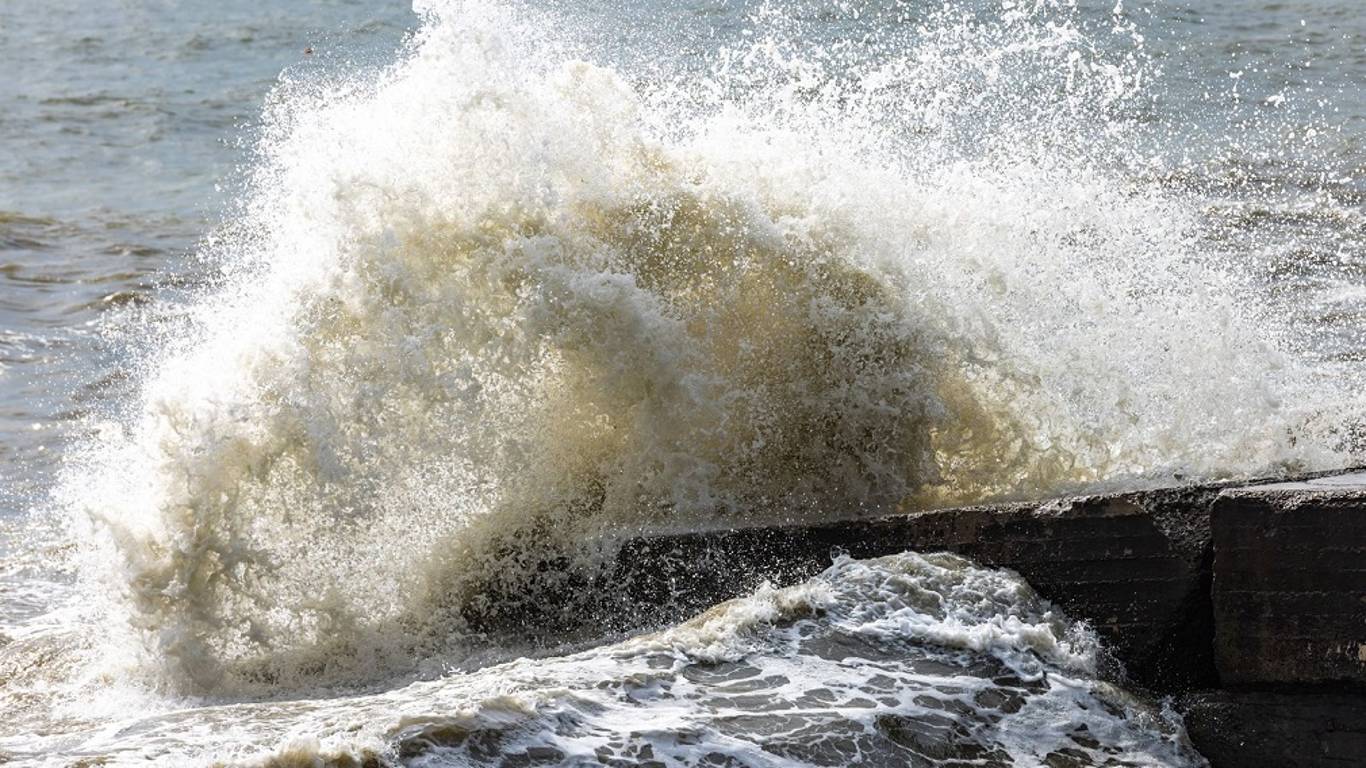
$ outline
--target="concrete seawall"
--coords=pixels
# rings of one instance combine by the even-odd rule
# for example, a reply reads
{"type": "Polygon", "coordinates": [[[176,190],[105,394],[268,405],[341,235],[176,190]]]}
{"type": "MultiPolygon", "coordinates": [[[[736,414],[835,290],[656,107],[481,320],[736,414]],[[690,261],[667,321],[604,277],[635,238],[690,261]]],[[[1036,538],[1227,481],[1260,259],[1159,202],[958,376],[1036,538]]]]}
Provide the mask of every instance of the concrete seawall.
{"type": "MultiPolygon", "coordinates": [[[[828,565],[833,551],[868,558],[909,550],[957,552],[985,564],[1019,571],[1044,596],[1095,627],[1114,656],[1111,676],[1156,695],[1174,697],[1197,747],[1215,766],[1366,766],[1366,472],[1290,482],[1207,485],[1057,499],[1044,502],[949,509],[838,523],[748,528],[641,536],[627,541],[611,570],[577,585],[610,596],[618,608],[593,615],[615,615],[618,628],[640,627],[678,620],[715,603],[751,591],[765,579],[781,584],[807,579],[828,565]]],[[[544,619],[548,633],[595,620],[577,609],[544,619]]]]}
{"type": "Polygon", "coordinates": [[[639,538],[626,543],[612,579],[619,590],[625,584],[637,605],[657,606],[666,621],[755,588],[760,582],[791,583],[813,576],[829,564],[833,552],[841,551],[858,558],[875,557],[908,550],[956,552],[988,565],[1012,568],[1028,579],[1042,595],[1094,624],[1136,681],[1153,689],[1180,690],[1215,682],[1209,578],[1209,508],[1219,493],[1217,488],[1205,487],[1064,499],[1044,503],[960,508],[874,519],[804,526],[751,528],[639,538]]]}

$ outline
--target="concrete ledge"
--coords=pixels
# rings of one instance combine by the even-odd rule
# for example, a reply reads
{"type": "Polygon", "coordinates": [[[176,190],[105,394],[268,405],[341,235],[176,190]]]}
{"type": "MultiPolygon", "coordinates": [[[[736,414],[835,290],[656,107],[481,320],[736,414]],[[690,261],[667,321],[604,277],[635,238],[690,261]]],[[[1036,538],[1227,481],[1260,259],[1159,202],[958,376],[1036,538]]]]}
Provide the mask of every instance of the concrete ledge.
{"type": "Polygon", "coordinates": [[[842,551],[861,559],[911,550],[950,550],[988,565],[1011,568],[1022,574],[1042,595],[1094,625],[1136,683],[1160,690],[1179,690],[1215,683],[1211,649],[1212,619],[1208,583],[1210,527],[1207,510],[1221,489],[1215,485],[1102,496],[1076,497],[1043,503],[963,508],[818,525],[753,528],[644,537],[626,542],[609,581],[627,593],[639,616],[653,622],[676,620],[717,602],[753,590],[760,582],[791,583],[813,576],[829,564],[832,553],[842,551]]]}
{"type": "Polygon", "coordinates": [[[1025,577],[1041,595],[1095,626],[1118,662],[1111,676],[1159,695],[1180,695],[1194,744],[1216,767],[1366,765],[1366,473],[1296,481],[1208,485],[944,510],[828,523],[641,535],[628,539],[605,570],[585,574],[568,552],[536,568],[540,584],[517,583],[502,600],[496,584],[484,591],[483,607],[466,606],[472,626],[562,640],[577,630],[636,629],[678,621],[716,603],[752,591],[764,580],[790,585],[825,569],[835,551],[863,558],[911,550],[956,552],[987,565],[1011,568],[1025,577]]]}
{"type": "Polygon", "coordinates": [[[1335,684],[1366,686],[1366,473],[1307,481],[1228,490],[1220,495],[1213,507],[1214,552],[1213,583],[1216,665],[1224,685],[1335,684]]]}
{"type": "Polygon", "coordinates": [[[1357,694],[1252,692],[1219,690],[1194,693],[1182,697],[1178,703],[1192,741],[1213,766],[1274,766],[1281,768],[1356,768],[1366,763],[1366,696],[1357,694]]]}

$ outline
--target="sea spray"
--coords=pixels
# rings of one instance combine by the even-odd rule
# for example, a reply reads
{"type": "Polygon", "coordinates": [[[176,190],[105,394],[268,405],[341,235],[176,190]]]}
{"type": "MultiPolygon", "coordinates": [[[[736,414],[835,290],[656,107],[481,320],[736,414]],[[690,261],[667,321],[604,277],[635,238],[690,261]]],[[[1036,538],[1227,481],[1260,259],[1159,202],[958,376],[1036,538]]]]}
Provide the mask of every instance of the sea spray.
{"type": "Polygon", "coordinates": [[[88,589],[109,597],[108,643],[141,650],[133,670],[112,671],[169,692],[237,698],[437,674],[480,645],[464,623],[465,607],[516,586],[568,542],[608,541],[614,531],[880,514],[919,506],[1052,494],[1070,489],[1342,464],[1340,394],[1302,373],[1233,270],[1201,249],[1197,206],[1181,194],[1136,180],[1145,63],[1140,43],[1119,17],[1097,26],[1047,4],[1037,11],[949,8],[888,33],[809,52],[784,37],[803,25],[763,7],[755,40],[717,54],[704,75],[646,77],[608,64],[553,16],[481,2],[425,5],[422,27],[398,63],[369,78],[281,86],[241,218],[211,247],[229,278],[194,307],[189,329],[163,341],[146,368],[135,408],[73,461],[65,495],[88,540],[88,589]],[[1092,33],[1134,38],[1117,56],[1092,42],[1092,33]]]}

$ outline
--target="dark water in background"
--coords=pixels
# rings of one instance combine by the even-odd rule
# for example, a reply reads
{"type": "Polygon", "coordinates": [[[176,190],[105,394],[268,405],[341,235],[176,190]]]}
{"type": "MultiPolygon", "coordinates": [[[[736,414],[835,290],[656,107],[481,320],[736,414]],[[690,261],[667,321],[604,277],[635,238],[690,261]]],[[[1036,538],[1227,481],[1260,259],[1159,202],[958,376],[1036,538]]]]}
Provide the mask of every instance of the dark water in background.
{"type": "MultiPolygon", "coordinates": [[[[445,285],[445,249],[378,237],[336,283],[298,288],[350,306],[360,319],[308,315],[298,347],[270,348],[269,319],[292,294],[260,291],[261,311],[227,316],[183,366],[147,371],[148,349],[175,348],[189,307],[231,280],[237,254],[267,241],[267,272],[287,282],[359,229],[305,181],[360,178],[382,215],[429,224],[437,245],[447,221],[402,207],[405,180],[326,151],[386,122],[369,101],[356,121],[318,130],[318,146],[261,140],[262,110],[388,67],[423,21],[403,3],[10,2],[0,8],[0,349],[0,679],[0,753],[35,766],[86,757],[166,762],[379,754],[409,764],[483,764],[509,753],[527,761],[699,765],[879,764],[908,758],[1030,764],[1062,750],[1081,764],[1194,765],[1171,713],[1098,680],[1095,639],[1037,600],[1017,578],[944,557],[843,561],[809,584],[762,592],[661,633],[540,659],[518,659],[519,647],[470,650],[428,590],[458,592],[473,543],[440,539],[480,515],[520,533],[532,526],[479,494],[500,482],[528,495],[533,514],[609,509],[628,493],[568,461],[584,488],[522,482],[528,466],[460,430],[471,418],[443,404],[476,400],[492,432],[518,433],[540,401],[511,399],[502,412],[477,397],[506,380],[441,369],[445,329],[496,336],[456,309],[481,306],[477,270],[445,285]],[[66,478],[86,515],[115,510],[100,572],[124,578],[108,615],[80,616],[72,543],[50,533],[44,511],[65,457],[102,440],[112,446],[66,478]],[[279,184],[326,214],[300,235],[288,229],[310,215],[252,210],[253,169],[281,163],[280,145],[300,153],[304,179],[279,184]],[[293,445],[318,441],[316,476],[258,479],[259,466],[233,452],[239,426],[291,461],[293,445]],[[136,417],[141,385],[174,426],[145,430],[169,456],[162,466],[102,433],[101,420],[136,417]],[[213,387],[239,366],[261,365],[265,395],[239,404],[213,387]],[[453,446],[508,463],[446,473],[453,446]],[[103,621],[146,633],[138,642],[102,638],[103,621]],[[272,223],[317,251],[274,246],[272,223]],[[243,235],[233,221],[267,222],[243,235]]],[[[1080,402],[1078,424],[1044,410],[1019,429],[1035,474],[967,485],[957,498],[1064,489],[1120,476],[1119,483],[1160,482],[1203,471],[1233,474],[1361,456],[1361,417],[1350,397],[1366,366],[1366,17],[1348,0],[1289,3],[965,3],[554,3],[553,43],[605,66],[644,95],[655,135],[687,134],[679,114],[724,126],[726,101],[777,91],[822,104],[822,86],[896,63],[945,108],[887,115],[890,143],[934,152],[895,169],[930,191],[868,198],[865,214],[909,198],[929,212],[890,235],[912,266],[890,297],[867,288],[872,270],[855,252],[814,268],[815,295],[782,258],[757,266],[757,289],[779,285],[743,323],[704,310],[736,298],[699,288],[695,320],[797,359],[789,369],[751,371],[751,393],[785,395],[791,376],[839,406],[868,390],[877,396],[840,414],[856,437],[834,444],[808,434],[822,418],[796,414],[797,450],[778,428],[762,436],[799,456],[709,476],[703,495],[746,502],[746,481],[801,485],[811,475],[816,501],[866,488],[832,468],[921,403],[900,382],[857,378],[918,340],[893,322],[902,300],[970,342],[945,357],[973,385],[1030,383],[1041,368],[1078,366],[1055,399],[1080,402]],[[996,19],[1059,13],[1058,38],[1100,63],[1077,92],[1100,97],[1109,79],[1130,96],[1076,129],[1030,115],[1029,89],[1048,113],[1056,73],[1013,73],[1016,47],[1047,37],[1047,22],[1020,38],[993,38],[996,19]],[[1282,389],[1252,342],[1266,342],[1322,401],[1291,403],[1296,417],[1250,422],[1244,441],[1227,430],[1241,398],[1277,412],[1282,389]],[[1254,328],[1191,353],[1163,345],[1220,313],[1204,302],[1231,301],[1254,328]],[[922,61],[900,48],[852,45],[883,25],[946,39],[922,61]],[[1181,293],[1186,262],[1207,263],[1242,294],[1181,293]],[[1050,465],[1051,447],[1095,434],[1096,469],[1050,465]],[[802,343],[781,347],[792,324],[852,357],[808,359],[802,343]],[[1045,168],[1036,177],[991,176],[1015,146],[1045,168]],[[925,283],[921,249],[976,265],[925,283]],[[837,306],[849,290],[863,316],[807,317],[802,300],[837,306]],[[1122,287],[1113,304],[1063,289],[1103,277],[1122,287]],[[1179,233],[1163,229],[1164,193],[1195,222],[1179,233]],[[1115,385],[1089,401],[1085,380],[1096,361],[1115,385]],[[1161,409],[1170,400],[1186,422],[1208,421],[1165,432],[1161,409]],[[702,92],[654,92],[652,83],[693,80],[702,92]],[[997,350],[990,322],[1024,329],[997,350]],[[835,366],[835,384],[801,367],[835,366]],[[796,58],[791,70],[747,60],[796,58]],[[1105,256],[1087,272],[1087,243],[1105,256]]],[[[683,196],[682,235],[650,218],[650,207],[594,210],[592,195],[568,208],[630,257],[607,268],[593,261],[564,283],[533,254],[517,268],[546,282],[552,311],[529,315],[627,384],[656,392],[680,377],[659,361],[695,353],[651,335],[659,302],[613,304],[613,290],[692,276],[663,253],[724,250],[739,220],[726,201],[746,199],[743,129],[734,154],[681,141],[658,177],[605,176],[667,209],[683,196]],[[626,306],[638,312],[635,337],[594,313],[619,320],[626,306]],[[715,196],[680,194],[715,173],[715,196]]],[[[431,45],[395,87],[428,86],[411,104],[451,123],[451,142],[486,163],[494,180],[587,175],[620,159],[610,141],[588,159],[523,125],[483,124],[482,99],[524,117],[549,103],[620,130],[619,94],[596,80],[560,101],[517,79],[521,65],[490,29],[507,20],[487,8],[436,3],[456,64],[431,45]],[[535,141],[500,156],[500,132],[535,141]]],[[[706,404],[673,399],[613,468],[657,476],[656,455],[676,456],[707,432],[706,404]]],[[[615,444],[593,431],[622,395],[606,385],[565,412],[605,410],[603,418],[538,428],[585,455],[615,444]]],[[[755,185],[781,187],[780,201],[859,195],[833,172],[783,169],[755,185]]],[[[415,144],[386,160],[420,177],[446,136],[399,113],[392,119],[415,144]]],[[[962,466],[942,461],[950,478],[1011,458],[964,439],[962,466]]],[[[508,341],[514,381],[544,371],[508,341]]],[[[673,526],[709,523],[679,496],[673,526]]],[[[739,437],[717,449],[725,458],[751,449],[739,437]]],[[[480,201],[479,174],[456,175],[480,201]]],[[[784,122],[755,145],[783,141],[784,122]]],[[[1054,403],[1021,395],[1013,408],[1054,403]]],[[[498,210],[516,222],[517,199],[498,210]]]]}
{"type": "Polygon", "coordinates": [[[163,285],[170,289],[205,279],[205,268],[189,257],[192,248],[220,219],[238,181],[265,95],[285,70],[310,67],[305,49],[316,46],[320,58],[379,62],[393,51],[414,20],[403,3],[180,3],[77,2],[62,4],[11,2],[0,8],[0,54],[7,77],[0,84],[0,238],[3,256],[3,437],[0,441],[0,487],[5,487],[4,515],[17,515],[42,496],[74,420],[121,385],[117,357],[97,339],[97,327],[110,311],[145,302],[163,285]]]}

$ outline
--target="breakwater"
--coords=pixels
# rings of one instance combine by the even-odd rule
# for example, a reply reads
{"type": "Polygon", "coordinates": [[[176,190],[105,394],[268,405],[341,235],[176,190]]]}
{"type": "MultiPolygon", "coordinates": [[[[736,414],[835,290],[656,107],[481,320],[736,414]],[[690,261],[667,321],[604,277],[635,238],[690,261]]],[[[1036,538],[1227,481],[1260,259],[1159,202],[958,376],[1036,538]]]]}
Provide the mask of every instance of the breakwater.
{"type": "MultiPolygon", "coordinates": [[[[638,535],[625,542],[614,564],[595,575],[569,579],[575,592],[585,588],[611,602],[586,611],[581,601],[539,599],[535,621],[508,613],[478,617],[486,626],[534,624],[549,637],[611,622],[621,629],[673,622],[719,601],[750,592],[764,582],[792,584],[822,571],[839,552],[866,559],[909,550],[946,550],[1020,573],[1046,598],[1094,626],[1110,653],[1108,677],[1175,703],[1195,745],[1214,766],[1348,766],[1366,762],[1366,472],[1274,482],[1199,485],[988,506],[947,509],[811,525],[770,526],[638,535]]],[[[556,579],[547,588],[566,589],[566,580],[556,579]]],[[[562,562],[543,569],[554,574],[562,562]]]]}

